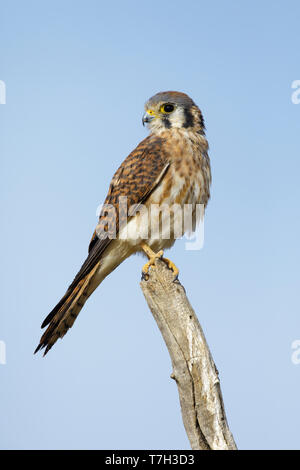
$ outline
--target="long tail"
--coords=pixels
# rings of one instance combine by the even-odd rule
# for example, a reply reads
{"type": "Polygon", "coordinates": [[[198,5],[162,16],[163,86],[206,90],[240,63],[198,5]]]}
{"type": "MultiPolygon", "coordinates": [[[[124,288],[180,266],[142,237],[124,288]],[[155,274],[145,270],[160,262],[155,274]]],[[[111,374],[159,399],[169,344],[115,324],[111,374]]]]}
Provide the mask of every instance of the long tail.
{"type": "Polygon", "coordinates": [[[99,262],[91,271],[74,286],[71,285],[64,296],[46,318],[42,324],[42,328],[49,325],[41,338],[40,342],[34,353],[45,347],[44,356],[45,356],[55,343],[58,338],[62,338],[72,326],[86,301],[101,281],[95,283],[95,274],[99,266],[99,262]]]}

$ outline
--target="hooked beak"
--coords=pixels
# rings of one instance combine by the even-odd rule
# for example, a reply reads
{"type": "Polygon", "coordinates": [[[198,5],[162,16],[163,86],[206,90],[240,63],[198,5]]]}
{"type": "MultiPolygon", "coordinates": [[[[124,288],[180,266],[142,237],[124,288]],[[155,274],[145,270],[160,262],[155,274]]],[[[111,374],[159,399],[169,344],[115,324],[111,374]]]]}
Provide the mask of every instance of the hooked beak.
{"type": "Polygon", "coordinates": [[[145,114],[143,115],[142,122],[144,127],[146,122],[146,124],[147,124],[151,122],[155,117],[154,115],[150,115],[149,113],[145,112],[145,114]]]}

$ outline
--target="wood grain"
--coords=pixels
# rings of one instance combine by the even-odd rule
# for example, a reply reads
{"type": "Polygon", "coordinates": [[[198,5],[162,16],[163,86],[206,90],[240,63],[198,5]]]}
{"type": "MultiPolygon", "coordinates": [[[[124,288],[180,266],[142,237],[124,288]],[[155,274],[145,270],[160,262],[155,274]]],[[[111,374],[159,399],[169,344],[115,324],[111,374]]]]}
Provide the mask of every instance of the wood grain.
{"type": "Polygon", "coordinates": [[[141,281],[141,286],[143,293],[165,341],[172,361],[173,371],[171,377],[176,381],[178,388],[183,421],[191,446],[193,450],[237,450],[236,445],[227,423],[218,373],[201,327],[197,317],[187,298],[184,287],[177,281],[173,282],[174,276],[163,261],[157,260],[155,266],[151,271],[149,279],[141,281]]]}

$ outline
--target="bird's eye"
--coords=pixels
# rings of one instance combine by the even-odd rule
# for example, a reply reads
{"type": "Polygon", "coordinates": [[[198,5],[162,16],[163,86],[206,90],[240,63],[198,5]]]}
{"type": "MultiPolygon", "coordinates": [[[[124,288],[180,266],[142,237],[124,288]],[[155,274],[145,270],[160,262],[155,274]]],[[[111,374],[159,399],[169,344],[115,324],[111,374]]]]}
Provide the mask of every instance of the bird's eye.
{"type": "Polygon", "coordinates": [[[163,113],[171,113],[174,109],[174,105],[168,103],[163,105],[162,104],[160,111],[163,113]]]}

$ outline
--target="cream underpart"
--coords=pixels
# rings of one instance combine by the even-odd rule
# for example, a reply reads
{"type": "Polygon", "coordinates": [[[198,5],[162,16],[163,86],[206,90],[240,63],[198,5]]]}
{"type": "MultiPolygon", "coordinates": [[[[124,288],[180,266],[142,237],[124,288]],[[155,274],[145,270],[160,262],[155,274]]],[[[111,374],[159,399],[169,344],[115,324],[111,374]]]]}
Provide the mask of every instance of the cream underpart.
{"type": "MultiPolygon", "coordinates": [[[[156,252],[162,249],[170,248],[175,243],[174,232],[178,233],[177,227],[181,225],[182,211],[173,213],[171,210],[171,224],[166,226],[164,230],[151,231],[151,209],[149,212],[149,205],[154,204],[160,205],[163,198],[165,204],[172,206],[182,190],[186,181],[185,177],[179,175],[175,160],[171,162],[168,172],[171,172],[172,183],[168,197],[164,198],[165,188],[167,178],[163,177],[162,181],[153,192],[145,205],[143,210],[129,220],[128,224],[120,231],[117,239],[112,241],[103,255],[97,277],[98,282],[103,279],[125,259],[132,254],[138,252],[142,252],[141,243],[145,241],[152,250],[156,252]],[[145,238],[143,235],[143,229],[148,226],[149,233],[145,238]],[[170,231],[170,239],[166,238],[170,231]]],[[[207,171],[205,164],[200,172],[198,171],[189,178],[189,187],[186,193],[186,199],[180,203],[184,204],[192,204],[194,207],[202,201],[204,190],[204,178],[202,171],[207,171]]],[[[185,140],[185,159],[189,160],[195,158],[191,138],[193,142],[198,141],[199,149],[201,145],[206,152],[207,146],[206,138],[201,135],[197,135],[186,129],[173,129],[172,134],[175,139],[185,140]]],[[[154,226],[158,216],[152,213],[152,229],[154,226]]],[[[202,154],[198,158],[205,158],[202,154]]]]}

